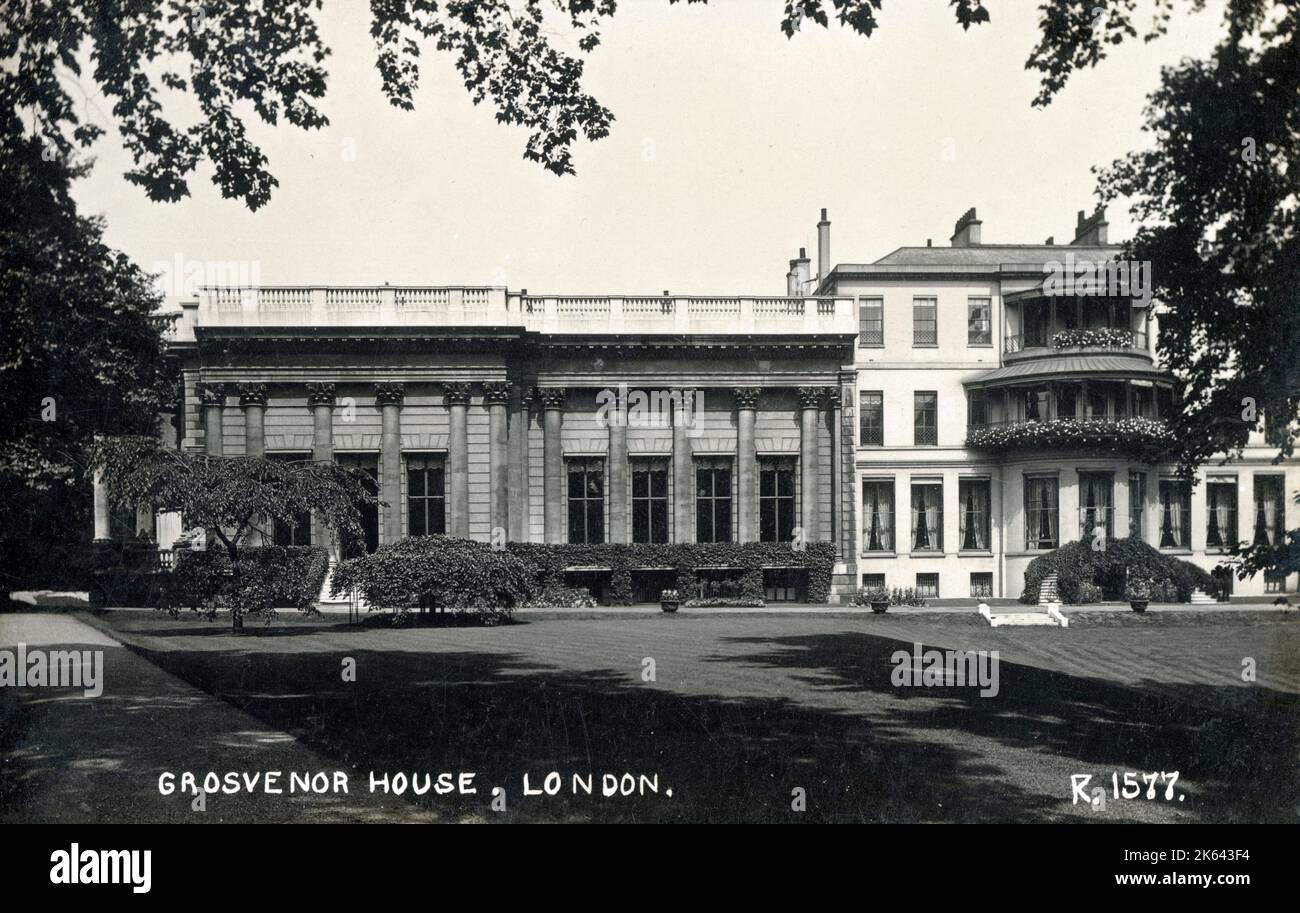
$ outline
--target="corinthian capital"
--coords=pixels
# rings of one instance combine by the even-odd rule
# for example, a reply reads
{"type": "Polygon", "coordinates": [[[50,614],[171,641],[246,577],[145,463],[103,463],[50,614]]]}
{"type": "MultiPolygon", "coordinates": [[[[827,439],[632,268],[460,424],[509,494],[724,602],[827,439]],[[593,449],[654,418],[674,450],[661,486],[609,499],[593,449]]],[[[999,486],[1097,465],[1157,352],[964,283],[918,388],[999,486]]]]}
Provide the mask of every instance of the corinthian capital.
{"type": "Polygon", "coordinates": [[[508,405],[511,386],[509,382],[488,382],[483,385],[485,402],[489,405],[508,405]]]}
{"type": "Polygon", "coordinates": [[[336,394],[335,384],[331,383],[306,383],[307,393],[307,402],[309,407],[322,406],[335,406],[336,394]]]}
{"type": "Polygon", "coordinates": [[[268,400],[267,390],[265,384],[241,384],[239,388],[239,403],[241,407],[256,406],[266,407],[268,400]]]}
{"type": "Polygon", "coordinates": [[[733,393],[735,400],[736,409],[756,409],[760,393],[760,388],[756,387],[738,387],[733,389],[733,393]]]}
{"type": "Polygon", "coordinates": [[[558,410],[564,408],[567,390],[562,387],[546,387],[544,388],[538,388],[537,395],[541,402],[543,409],[549,409],[558,410]]]}
{"type": "Polygon", "coordinates": [[[391,405],[402,406],[404,399],[404,384],[397,382],[379,382],[374,385],[377,405],[382,406],[391,405]]]}
{"type": "Polygon", "coordinates": [[[469,406],[471,399],[471,384],[464,382],[449,382],[444,385],[444,398],[447,406],[469,406]]]}

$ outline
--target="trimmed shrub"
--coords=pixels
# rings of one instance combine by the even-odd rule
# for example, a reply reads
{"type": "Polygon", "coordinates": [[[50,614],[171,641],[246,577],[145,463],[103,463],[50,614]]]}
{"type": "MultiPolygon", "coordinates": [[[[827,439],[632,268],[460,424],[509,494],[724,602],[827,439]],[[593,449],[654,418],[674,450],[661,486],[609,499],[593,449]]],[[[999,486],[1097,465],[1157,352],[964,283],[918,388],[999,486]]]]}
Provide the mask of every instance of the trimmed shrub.
{"type": "Polygon", "coordinates": [[[525,606],[531,608],[593,608],[597,606],[597,601],[586,588],[574,588],[552,585],[543,589],[528,600],[525,606]]]}
{"type": "Polygon", "coordinates": [[[512,553],[494,550],[489,544],[468,539],[439,536],[410,537],[382,546],[373,553],[341,562],[335,569],[331,588],[336,596],[354,589],[361,593],[373,609],[408,611],[413,608],[433,608],[482,613],[495,616],[507,615],[545,589],[538,585],[539,570],[532,562],[512,553]]]}
{"type": "Polygon", "coordinates": [[[269,619],[276,608],[293,608],[312,615],[328,570],[328,552],[321,547],[245,547],[240,550],[237,576],[224,549],[214,544],[204,551],[175,551],[175,567],[165,578],[165,584],[157,606],[175,615],[184,608],[212,616],[220,609],[238,605],[244,613],[261,613],[269,619]]]}
{"type": "Polygon", "coordinates": [[[765,607],[767,601],[763,598],[744,597],[738,596],[715,596],[692,599],[682,603],[683,607],[741,607],[758,608],[765,607]]]}
{"type": "Polygon", "coordinates": [[[1075,605],[1097,600],[1095,588],[1099,588],[1103,599],[1123,601],[1127,578],[1135,576],[1150,580],[1154,601],[1189,601],[1192,590],[1199,589],[1211,594],[1218,593],[1219,586],[1210,573],[1190,563],[1164,554],[1137,538],[1109,539],[1104,551],[1093,550],[1091,541],[1070,542],[1033,560],[1027,568],[1021,602],[1036,604],[1041,583],[1049,574],[1056,573],[1058,593],[1063,602],[1075,605]]]}

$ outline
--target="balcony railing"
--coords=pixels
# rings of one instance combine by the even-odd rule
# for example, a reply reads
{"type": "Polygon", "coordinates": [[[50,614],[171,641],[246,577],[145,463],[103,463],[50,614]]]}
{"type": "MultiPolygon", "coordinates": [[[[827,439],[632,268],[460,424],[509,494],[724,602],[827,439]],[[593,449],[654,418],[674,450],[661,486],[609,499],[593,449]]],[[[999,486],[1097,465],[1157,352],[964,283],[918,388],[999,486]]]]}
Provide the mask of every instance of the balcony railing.
{"type": "Polygon", "coordinates": [[[193,338],[193,327],[283,328],[288,327],[391,327],[395,326],[516,327],[531,331],[570,334],[668,334],[765,335],[828,334],[851,336],[857,332],[855,298],[837,298],[650,296],[530,296],[511,293],[501,287],[269,287],[211,288],[202,290],[198,303],[181,306],[186,315],[178,329],[178,338],[193,338]]]}
{"type": "Polygon", "coordinates": [[[1169,451],[1175,443],[1175,437],[1162,420],[1139,417],[1108,416],[1087,418],[1058,418],[1046,420],[1016,420],[970,425],[965,446],[975,449],[1003,451],[1043,449],[1087,450],[1111,452],[1143,458],[1155,458],[1169,451]]]}
{"type": "Polygon", "coordinates": [[[1148,352],[1148,334],[1144,331],[1131,330],[1127,328],[1104,327],[1088,329],[1065,329],[1049,333],[1020,334],[1004,337],[1003,354],[1015,354],[1035,349],[1058,351],[1095,350],[1148,352]]]}

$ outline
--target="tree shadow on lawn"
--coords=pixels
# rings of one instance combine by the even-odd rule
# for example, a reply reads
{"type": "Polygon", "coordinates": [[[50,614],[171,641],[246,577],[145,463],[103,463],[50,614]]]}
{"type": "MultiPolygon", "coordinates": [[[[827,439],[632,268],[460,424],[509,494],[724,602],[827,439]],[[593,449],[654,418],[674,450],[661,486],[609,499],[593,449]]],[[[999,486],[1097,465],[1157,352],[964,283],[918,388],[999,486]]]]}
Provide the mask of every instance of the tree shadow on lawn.
{"type": "MultiPolygon", "coordinates": [[[[712,657],[712,661],[809,673],[799,677],[811,686],[843,692],[892,692],[903,704],[890,709],[888,726],[911,734],[955,732],[1074,763],[1070,773],[1093,774],[1088,790],[1104,786],[1110,813],[1099,812],[1097,820],[1109,820],[1117,806],[1111,793],[1111,772],[1143,772],[1179,770],[1175,793],[1186,793],[1187,801],[1169,803],[1198,821],[1295,823],[1300,816],[1300,697],[1269,688],[1144,681],[1131,685],[1001,661],[997,696],[981,697],[979,687],[896,687],[891,681],[895,651],[912,652],[912,644],[865,634],[839,633],[831,635],[725,638],[725,644],[753,644],[756,653],[712,657]]],[[[1164,803],[1164,783],[1157,785],[1157,802],[1164,803]]]]}
{"type": "Polygon", "coordinates": [[[615,670],[569,671],[508,652],[423,652],[348,648],[329,652],[189,651],[134,648],[158,665],[288,733],[354,771],[354,789],[367,789],[369,773],[477,772],[478,796],[406,797],[444,814],[493,820],[693,821],[992,821],[1168,819],[1217,820],[1294,820],[1295,701],[1278,697],[1267,716],[1226,717],[1117,684],[1002,663],[1000,697],[986,700],[970,689],[894,689],[888,659],[901,642],[871,635],[839,633],[798,637],[728,639],[762,648],[751,655],[714,657],[712,661],[809,672],[807,689],[778,697],[745,696],[742,682],[733,696],[678,693],[615,670]],[[1109,786],[1111,770],[1180,770],[1190,802],[1109,803],[1106,813],[1070,805],[1069,773],[1092,773],[1095,785],[1109,786]],[[659,795],[605,798],[574,794],[571,776],[604,773],[658,775],[659,795]],[[560,771],[563,787],[558,796],[522,796],[522,775],[536,789],[548,771],[560,771]],[[506,788],[508,811],[499,817],[488,809],[493,785],[506,788]],[[357,682],[342,682],[340,659],[356,659],[357,682]],[[792,811],[792,789],[806,789],[807,812],[792,811]]]}
{"type": "Polygon", "coordinates": [[[148,659],[353,769],[354,789],[367,789],[369,773],[475,771],[479,794],[468,799],[427,795],[412,800],[442,812],[490,820],[695,821],[802,821],[1024,820],[1050,817],[1057,800],[1021,791],[974,751],[875,725],[862,716],[801,706],[796,700],[687,696],[636,683],[614,670],[574,673],[541,666],[508,653],[434,653],[347,651],[357,662],[358,682],[340,681],[340,655],[139,650],[148,659]],[[591,772],[599,794],[601,773],[658,775],[659,795],[604,798],[573,794],[571,776],[591,772]],[[536,788],[550,770],[560,771],[564,788],[558,796],[522,796],[522,775],[536,788]],[[489,810],[492,786],[506,788],[508,813],[498,816],[489,810]],[[792,811],[792,789],[806,790],[807,812],[792,811]]]}

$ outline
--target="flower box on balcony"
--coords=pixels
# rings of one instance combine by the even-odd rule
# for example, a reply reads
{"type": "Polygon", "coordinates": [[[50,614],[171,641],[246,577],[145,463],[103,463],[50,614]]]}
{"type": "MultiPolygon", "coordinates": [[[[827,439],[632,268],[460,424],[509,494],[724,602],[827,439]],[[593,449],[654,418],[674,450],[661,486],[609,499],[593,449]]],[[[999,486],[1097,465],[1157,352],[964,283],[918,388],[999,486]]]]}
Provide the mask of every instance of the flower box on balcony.
{"type": "Polygon", "coordinates": [[[1064,418],[1045,421],[1027,421],[998,425],[977,426],[970,429],[967,436],[967,447],[999,451],[1019,449],[1074,449],[1095,450],[1130,455],[1140,458],[1155,458],[1172,448],[1175,442],[1174,436],[1162,421],[1145,418],[1099,419],[1081,419],[1064,418]]]}
{"type": "Polygon", "coordinates": [[[1052,346],[1056,349],[1090,347],[1115,348],[1136,348],[1134,333],[1130,330],[1121,328],[1094,328],[1092,329],[1067,329],[1055,333],[1052,338],[1052,346]]]}

